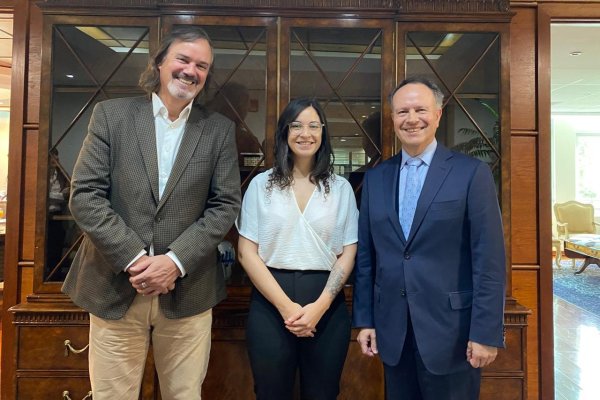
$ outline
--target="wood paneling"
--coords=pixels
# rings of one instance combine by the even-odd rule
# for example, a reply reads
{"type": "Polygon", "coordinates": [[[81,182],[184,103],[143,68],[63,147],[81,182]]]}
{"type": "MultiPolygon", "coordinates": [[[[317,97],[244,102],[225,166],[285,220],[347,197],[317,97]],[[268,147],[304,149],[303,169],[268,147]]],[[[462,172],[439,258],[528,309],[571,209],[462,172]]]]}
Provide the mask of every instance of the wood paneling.
{"type": "Polygon", "coordinates": [[[37,196],[36,195],[37,188],[38,148],[38,130],[25,131],[24,149],[25,155],[24,173],[23,176],[24,183],[23,214],[21,230],[21,240],[22,246],[20,260],[32,260],[34,259],[36,207],[37,196]]]}
{"type": "Polygon", "coordinates": [[[535,117],[537,104],[536,99],[536,28],[536,10],[532,8],[515,8],[516,14],[513,18],[511,24],[510,76],[511,86],[511,129],[526,130],[536,130],[536,121],[535,117]]]}
{"type": "Polygon", "coordinates": [[[19,303],[25,303],[29,294],[33,293],[33,282],[34,270],[33,266],[19,266],[19,277],[20,277],[18,290],[19,298],[19,303]]]}
{"type": "Polygon", "coordinates": [[[538,274],[539,270],[537,268],[529,270],[520,268],[518,269],[513,269],[513,295],[520,304],[530,309],[533,313],[529,316],[528,323],[527,347],[528,375],[528,400],[535,400],[539,398],[539,359],[538,355],[539,345],[539,338],[538,334],[539,330],[538,283],[538,274]]]}
{"type": "Polygon", "coordinates": [[[31,16],[31,21],[29,33],[28,70],[28,97],[27,108],[25,118],[25,122],[30,123],[39,123],[40,99],[41,63],[42,27],[42,13],[38,7],[32,7],[31,16]]]}
{"type": "Polygon", "coordinates": [[[535,137],[512,137],[511,139],[511,163],[513,167],[511,177],[511,216],[512,260],[513,264],[538,264],[537,227],[537,154],[535,137]]]}

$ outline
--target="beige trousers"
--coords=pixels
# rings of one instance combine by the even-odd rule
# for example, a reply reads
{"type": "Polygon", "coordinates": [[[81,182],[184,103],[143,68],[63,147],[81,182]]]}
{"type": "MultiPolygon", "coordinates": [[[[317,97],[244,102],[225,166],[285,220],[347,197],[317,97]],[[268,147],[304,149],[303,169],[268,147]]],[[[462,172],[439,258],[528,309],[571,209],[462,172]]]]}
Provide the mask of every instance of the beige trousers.
{"type": "Polygon", "coordinates": [[[89,370],[94,400],[138,400],[145,362],[151,337],[156,368],[163,400],[201,400],[201,386],[207,371],[211,341],[212,310],[190,317],[178,319],[167,319],[160,310],[157,296],[137,296],[123,318],[118,320],[108,320],[90,315],[89,370]]]}

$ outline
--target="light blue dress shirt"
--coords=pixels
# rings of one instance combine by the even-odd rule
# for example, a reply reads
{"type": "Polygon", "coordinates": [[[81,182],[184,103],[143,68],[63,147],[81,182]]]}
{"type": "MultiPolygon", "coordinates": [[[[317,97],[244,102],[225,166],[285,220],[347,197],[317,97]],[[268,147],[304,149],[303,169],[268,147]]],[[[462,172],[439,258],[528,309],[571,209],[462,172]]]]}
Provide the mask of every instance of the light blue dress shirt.
{"type": "Polygon", "coordinates": [[[400,219],[403,208],[404,192],[406,185],[406,178],[407,174],[406,161],[411,158],[420,158],[423,162],[417,169],[419,185],[419,193],[421,192],[427,173],[437,147],[437,141],[435,138],[426,148],[422,153],[414,157],[411,156],[402,148],[402,162],[399,176],[398,193],[398,218],[400,219]]]}

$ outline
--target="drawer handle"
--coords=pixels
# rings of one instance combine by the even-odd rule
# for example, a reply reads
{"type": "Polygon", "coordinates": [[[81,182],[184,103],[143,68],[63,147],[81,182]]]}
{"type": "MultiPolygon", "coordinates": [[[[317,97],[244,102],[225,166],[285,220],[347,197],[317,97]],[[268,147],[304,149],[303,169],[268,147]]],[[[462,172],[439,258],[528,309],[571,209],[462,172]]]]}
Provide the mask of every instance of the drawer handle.
{"type": "MultiPolygon", "coordinates": [[[[67,338],[64,342],[65,350],[65,357],[69,356],[69,352],[73,353],[74,354],[79,354],[83,352],[88,349],[89,345],[88,343],[84,348],[80,349],[76,349],[71,345],[71,341],[67,338]]],[[[66,391],[66,392],[68,396],[68,391],[66,391]]]]}
{"type": "MultiPolygon", "coordinates": [[[[72,400],[72,398],[70,396],[70,395],[69,391],[64,390],[62,396],[63,394],[63,400],[72,400]]],[[[87,392],[89,393],[81,400],[92,399],[92,391],[87,392]]]]}

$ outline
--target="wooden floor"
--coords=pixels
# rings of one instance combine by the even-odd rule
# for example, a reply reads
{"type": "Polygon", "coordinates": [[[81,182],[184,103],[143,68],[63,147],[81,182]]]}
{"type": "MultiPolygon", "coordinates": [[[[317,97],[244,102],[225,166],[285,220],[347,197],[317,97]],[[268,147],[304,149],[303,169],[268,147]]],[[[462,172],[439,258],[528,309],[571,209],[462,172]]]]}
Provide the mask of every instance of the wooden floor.
{"type": "Polygon", "coordinates": [[[555,363],[555,400],[600,400],[600,317],[597,316],[555,296],[554,301],[554,341],[555,363]]]}

